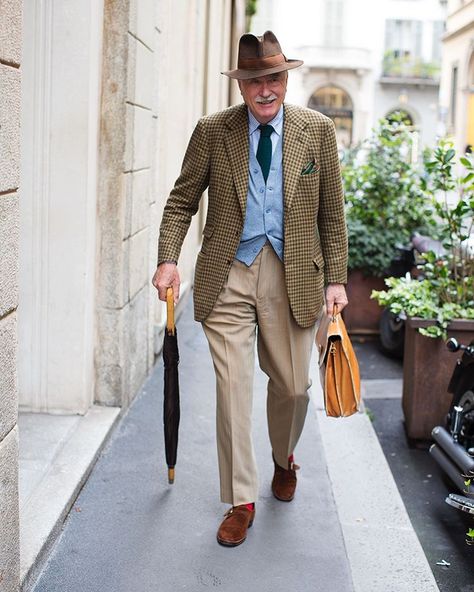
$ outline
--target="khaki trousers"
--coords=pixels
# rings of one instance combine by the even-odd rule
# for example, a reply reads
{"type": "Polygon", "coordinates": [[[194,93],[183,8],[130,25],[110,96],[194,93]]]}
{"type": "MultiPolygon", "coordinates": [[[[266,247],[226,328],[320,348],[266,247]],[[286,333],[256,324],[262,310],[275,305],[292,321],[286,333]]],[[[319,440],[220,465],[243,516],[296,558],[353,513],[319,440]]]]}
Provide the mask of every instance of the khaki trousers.
{"type": "Polygon", "coordinates": [[[278,464],[285,467],[298,441],[304,424],[309,398],[309,364],[316,327],[303,329],[296,324],[289,306],[285,284],[283,265],[268,242],[250,267],[236,260],[231,267],[228,278],[211,313],[203,323],[215,369],[217,396],[217,442],[222,502],[234,505],[255,502],[258,497],[258,478],[251,433],[251,422],[256,339],[260,367],[268,377],[267,400],[267,416],[269,435],[274,456],[278,464]]]}

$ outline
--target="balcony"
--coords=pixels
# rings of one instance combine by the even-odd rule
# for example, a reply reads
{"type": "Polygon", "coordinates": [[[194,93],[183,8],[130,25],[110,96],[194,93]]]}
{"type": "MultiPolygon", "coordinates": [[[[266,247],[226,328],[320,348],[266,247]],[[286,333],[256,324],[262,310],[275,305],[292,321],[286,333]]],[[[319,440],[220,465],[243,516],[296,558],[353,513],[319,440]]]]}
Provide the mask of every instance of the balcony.
{"type": "Polygon", "coordinates": [[[394,52],[387,52],[384,57],[382,67],[380,82],[387,84],[406,84],[430,86],[439,86],[440,66],[439,62],[430,62],[424,61],[420,58],[415,58],[409,55],[401,56],[394,55],[394,52]]]}

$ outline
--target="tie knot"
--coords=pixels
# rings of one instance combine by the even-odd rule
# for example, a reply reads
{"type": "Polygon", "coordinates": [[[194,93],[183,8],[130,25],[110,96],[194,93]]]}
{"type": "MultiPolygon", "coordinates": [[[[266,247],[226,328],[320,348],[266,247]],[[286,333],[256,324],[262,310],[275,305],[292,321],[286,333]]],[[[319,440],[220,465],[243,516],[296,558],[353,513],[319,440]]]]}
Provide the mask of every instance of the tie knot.
{"type": "Polygon", "coordinates": [[[266,137],[270,137],[274,129],[271,125],[259,125],[258,128],[260,130],[261,134],[261,136],[266,137]]]}

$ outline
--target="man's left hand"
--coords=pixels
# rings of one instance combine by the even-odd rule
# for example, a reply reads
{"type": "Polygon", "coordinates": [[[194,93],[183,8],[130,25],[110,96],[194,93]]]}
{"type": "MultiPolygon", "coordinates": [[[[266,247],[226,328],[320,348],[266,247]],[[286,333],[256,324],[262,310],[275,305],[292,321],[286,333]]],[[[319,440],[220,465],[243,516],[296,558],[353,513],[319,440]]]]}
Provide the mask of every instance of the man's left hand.
{"type": "Polygon", "coordinates": [[[334,306],[337,306],[337,310],[339,314],[348,303],[348,301],[344,284],[339,284],[333,283],[327,285],[326,292],[326,303],[327,315],[333,315],[334,306]]]}

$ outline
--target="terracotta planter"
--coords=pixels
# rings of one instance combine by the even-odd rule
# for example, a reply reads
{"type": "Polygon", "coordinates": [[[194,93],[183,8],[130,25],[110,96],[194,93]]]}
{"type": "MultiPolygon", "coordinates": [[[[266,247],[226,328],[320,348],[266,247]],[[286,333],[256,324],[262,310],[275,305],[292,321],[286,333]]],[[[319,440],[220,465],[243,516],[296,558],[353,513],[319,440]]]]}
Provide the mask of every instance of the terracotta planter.
{"type": "Polygon", "coordinates": [[[348,277],[348,282],[346,287],[349,303],[343,312],[343,316],[346,327],[349,333],[365,335],[370,334],[377,335],[379,332],[379,323],[381,314],[383,309],[376,301],[369,298],[373,290],[382,290],[386,288],[383,278],[379,278],[371,276],[366,276],[359,270],[350,270],[348,277]]]}
{"type": "MultiPolygon", "coordinates": [[[[459,354],[449,353],[443,340],[425,337],[418,332],[417,328],[430,326],[432,322],[416,318],[409,318],[406,323],[405,332],[402,403],[407,435],[410,439],[419,440],[430,440],[433,427],[444,424],[451,400],[451,395],[447,393],[448,384],[459,354]]],[[[455,320],[448,326],[448,337],[455,337],[460,343],[467,344],[474,338],[474,321],[466,320],[455,320]]]]}

